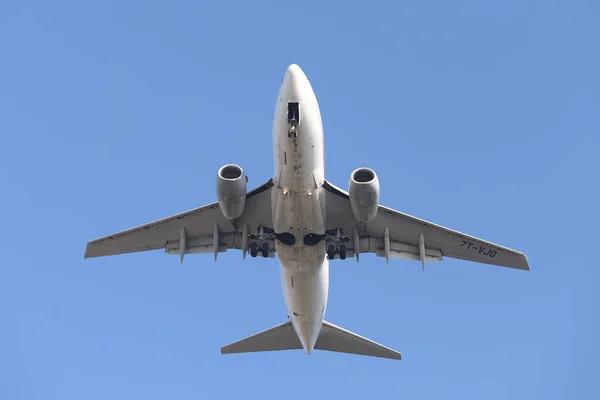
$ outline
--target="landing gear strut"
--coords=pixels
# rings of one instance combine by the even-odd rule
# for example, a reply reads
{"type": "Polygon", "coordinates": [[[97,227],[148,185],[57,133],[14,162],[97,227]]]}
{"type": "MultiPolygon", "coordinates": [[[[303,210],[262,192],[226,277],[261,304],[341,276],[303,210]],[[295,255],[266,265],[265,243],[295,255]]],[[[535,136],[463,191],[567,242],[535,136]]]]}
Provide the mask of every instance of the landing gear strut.
{"type": "Polygon", "coordinates": [[[288,111],[287,115],[288,125],[288,137],[296,139],[297,135],[297,128],[300,122],[300,116],[299,103],[295,102],[288,102],[288,111]]]}
{"type": "Polygon", "coordinates": [[[288,131],[288,137],[293,138],[297,138],[297,129],[295,125],[291,125],[288,131]]]}

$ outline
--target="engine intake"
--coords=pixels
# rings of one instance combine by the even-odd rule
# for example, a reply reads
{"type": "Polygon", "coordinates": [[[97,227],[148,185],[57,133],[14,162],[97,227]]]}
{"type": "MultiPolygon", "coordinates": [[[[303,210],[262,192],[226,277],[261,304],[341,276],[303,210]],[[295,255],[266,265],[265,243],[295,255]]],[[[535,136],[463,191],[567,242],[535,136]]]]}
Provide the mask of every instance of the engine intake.
{"type": "Polygon", "coordinates": [[[223,214],[227,219],[232,220],[240,217],[243,213],[245,207],[247,179],[242,168],[234,164],[228,164],[219,169],[217,177],[217,194],[219,205],[223,214]]]}
{"type": "Polygon", "coordinates": [[[349,198],[352,211],[356,219],[365,224],[370,222],[376,218],[379,202],[380,188],[378,178],[374,170],[367,168],[359,168],[352,172],[349,183],[349,198]]]}

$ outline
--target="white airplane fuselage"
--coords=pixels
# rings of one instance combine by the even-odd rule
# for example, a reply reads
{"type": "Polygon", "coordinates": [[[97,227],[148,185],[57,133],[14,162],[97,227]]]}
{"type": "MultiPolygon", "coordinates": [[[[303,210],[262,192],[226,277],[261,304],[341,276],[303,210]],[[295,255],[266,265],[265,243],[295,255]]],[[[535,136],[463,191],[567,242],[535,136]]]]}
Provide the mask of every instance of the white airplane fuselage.
{"type": "Polygon", "coordinates": [[[294,238],[285,245],[279,239],[275,241],[276,250],[280,263],[281,283],[285,301],[292,324],[307,354],[311,353],[319,335],[326,310],[329,282],[329,263],[325,256],[325,243],[322,239],[316,244],[305,244],[304,237],[311,234],[323,235],[325,231],[323,182],[325,177],[323,127],[317,99],[305,74],[297,65],[291,65],[286,72],[278,95],[273,122],[274,166],[273,215],[273,228],[277,234],[285,233],[294,238]]]}

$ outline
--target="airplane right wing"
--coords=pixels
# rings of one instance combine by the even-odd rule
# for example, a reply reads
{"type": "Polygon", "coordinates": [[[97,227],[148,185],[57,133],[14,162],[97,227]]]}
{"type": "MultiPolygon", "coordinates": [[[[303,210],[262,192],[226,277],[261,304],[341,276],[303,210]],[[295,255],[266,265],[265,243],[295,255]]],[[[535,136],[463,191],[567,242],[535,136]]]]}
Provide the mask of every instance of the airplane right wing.
{"type": "Polygon", "coordinates": [[[248,233],[255,233],[261,226],[266,227],[272,225],[271,190],[274,182],[271,180],[247,194],[245,210],[242,216],[234,223],[225,218],[217,202],[153,222],[100,238],[89,242],[86,247],[85,258],[122,254],[160,249],[164,249],[168,254],[179,255],[182,261],[185,254],[196,253],[214,253],[216,259],[217,252],[224,252],[230,249],[240,249],[244,251],[244,236],[248,237],[248,233]]]}
{"type": "Polygon", "coordinates": [[[385,258],[400,258],[421,261],[420,263],[441,261],[443,257],[448,257],[524,270],[529,270],[529,264],[525,254],[424,220],[409,215],[380,205],[375,219],[365,227],[357,225],[351,209],[348,193],[326,181],[324,187],[327,194],[327,231],[340,230],[345,236],[350,238],[349,257],[358,253],[372,253],[385,258]],[[353,244],[357,241],[358,245],[353,244]]]}

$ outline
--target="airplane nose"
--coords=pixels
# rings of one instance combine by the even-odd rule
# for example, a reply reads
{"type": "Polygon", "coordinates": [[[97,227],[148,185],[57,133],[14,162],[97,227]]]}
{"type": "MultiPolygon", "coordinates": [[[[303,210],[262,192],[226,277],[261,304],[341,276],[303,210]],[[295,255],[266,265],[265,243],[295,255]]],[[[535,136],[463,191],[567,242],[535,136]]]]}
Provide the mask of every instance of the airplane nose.
{"type": "Polygon", "coordinates": [[[300,77],[304,75],[304,74],[301,68],[296,64],[292,64],[288,66],[286,73],[286,75],[288,75],[291,77],[300,77]]]}
{"type": "Polygon", "coordinates": [[[296,64],[291,64],[287,69],[284,77],[284,81],[283,85],[285,91],[293,97],[297,94],[301,85],[307,80],[306,76],[300,67],[296,64]]]}

